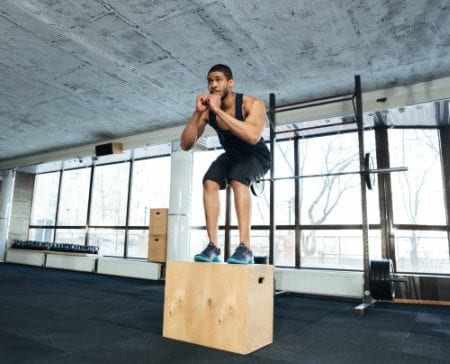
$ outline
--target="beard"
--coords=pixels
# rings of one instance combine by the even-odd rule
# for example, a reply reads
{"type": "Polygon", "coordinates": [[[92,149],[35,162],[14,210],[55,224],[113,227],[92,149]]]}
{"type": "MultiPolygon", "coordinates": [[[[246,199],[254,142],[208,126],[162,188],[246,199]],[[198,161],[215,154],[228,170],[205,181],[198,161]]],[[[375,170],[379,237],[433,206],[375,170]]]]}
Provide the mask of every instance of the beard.
{"type": "Polygon", "coordinates": [[[227,97],[230,91],[227,87],[222,93],[221,98],[222,101],[227,97]]]}

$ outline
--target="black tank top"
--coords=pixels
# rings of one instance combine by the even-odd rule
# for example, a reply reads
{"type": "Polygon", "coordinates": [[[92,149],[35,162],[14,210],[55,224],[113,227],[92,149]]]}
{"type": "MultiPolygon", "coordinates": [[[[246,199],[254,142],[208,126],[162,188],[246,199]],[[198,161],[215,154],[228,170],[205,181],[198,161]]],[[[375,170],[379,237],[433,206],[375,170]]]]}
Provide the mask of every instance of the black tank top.
{"type": "MultiPolygon", "coordinates": [[[[229,130],[223,130],[219,127],[217,123],[216,114],[210,111],[209,114],[209,123],[216,131],[218,135],[221,144],[226,152],[230,154],[238,156],[243,153],[254,152],[260,153],[264,156],[270,158],[270,153],[263,138],[262,138],[254,145],[247,143],[236,136],[229,130]]],[[[243,99],[243,94],[239,93],[236,93],[235,114],[235,118],[244,122],[244,119],[242,111],[243,99]]]]}

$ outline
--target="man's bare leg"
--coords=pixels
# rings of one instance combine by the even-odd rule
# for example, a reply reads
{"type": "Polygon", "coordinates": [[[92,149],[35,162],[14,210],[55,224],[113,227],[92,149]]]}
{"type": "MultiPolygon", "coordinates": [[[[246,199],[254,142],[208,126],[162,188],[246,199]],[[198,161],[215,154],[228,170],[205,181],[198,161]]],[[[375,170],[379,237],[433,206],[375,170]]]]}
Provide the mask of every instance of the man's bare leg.
{"type": "Polygon", "coordinates": [[[203,200],[207,232],[209,239],[211,243],[217,244],[218,226],[218,221],[220,213],[220,207],[219,184],[211,180],[206,180],[203,184],[203,200]]]}
{"type": "Polygon", "coordinates": [[[245,244],[250,249],[250,237],[251,215],[251,204],[252,200],[251,199],[250,188],[244,184],[234,180],[232,180],[230,184],[231,188],[233,189],[235,206],[238,223],[239,231],[239,242],[245,244]]]}

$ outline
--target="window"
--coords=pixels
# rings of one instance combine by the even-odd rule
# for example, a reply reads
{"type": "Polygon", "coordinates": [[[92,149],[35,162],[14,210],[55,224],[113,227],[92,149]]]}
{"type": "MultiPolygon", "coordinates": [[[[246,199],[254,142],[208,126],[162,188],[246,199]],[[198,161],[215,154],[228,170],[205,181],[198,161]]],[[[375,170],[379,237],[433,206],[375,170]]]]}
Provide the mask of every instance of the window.
{"type": "Polygon", "coordinates": [[[389,132],[389,141],[391,166],[403,165],[409,169],[405,172],[393,173],[391,176],[393,193],[394,235],[397,270],[402,272],[423,273],[450,273],[449,246],[448,237],[446,231],[423,231],[420,226],[427,225],[446,225],[446,213],[444,203],[444,195],[438,131],[434,129],[394,129],[389,132]]]}
{"type": "Polygon", "coordinates": [[[166,208],[169,206],[170,188],[170,157],[161,157],[142,160],[134,162],[130,206],[130,211],[129,226],[144,226],[148,227],[149,223],[150,208],[166,208]]]}
{"type": "Polygon", "coordinates": [[[433,231],[407,230],[398,230],[394,232],[395,240],[395,249],[396,253],[397,271],[402,272],[450,274],[449,242],[448,241],[447,232],[433,231]]]}
{"type": "Polygon", "coordinates": [[[117,158],[112,155],[97,161],[97,165],[78,168],[79,163],[78,159],[73,163],[67,161],[63,164],[70,169],[60,171],[62,162],[45,165],[47,171],[36,175],[31,220],[28,238],[32,240],[83,245],[87,243],[91,245],[99,246],[101,254],[108,256],[147,258],[150,208],[168,207],[170,195],[170,157],[158,157],[159,152],[167,153],[167,145],[160,147],[147,147],[136,150],[135,156],[146,158],[133,162],[132,186],[129,186],[131,161],[131,151],[125,152],[117,158]],[[88,211],[89,197],[91,193],[90,211],[88,211]],[[59,171],[47,173],[48,169],[59,171]],[[126,219],[129,205],[128,224],[126,219]],[[90,191],[92,173],[92,191],[90,191]],[[99,162],[112,164],[98,164],[99,162]]]}
{"type": "Polygon", "coordinates": [[[61,226],[69,226],[73,225],[84,226],[86,223],[88,199],[89,195],[89,189],[91,170],[90,168],[82,168],[84,169],[69,170],[62,172],[62,179],[57,224],[61,226]]]}
{"type": "MultiPolygon", "coordinates": [[[[328,175],[300,179],[301,224],[305,225],[342,224],[361,224],[362,220],[361,201],[359,153],[357,132],[345,134],[306,139],[300,141],[299,155],[300,175],[308,176],[315,175],[328,175]],[[350,173],[341,175],[331,175],[329,174],[350,173]]],[[[379,222],[378,205],[378,191],[374,190],[367,193],[368,203],[368,213],[371,223],[379,222]]],[[[366,133],[366,152],[374,149],[374,132],[366,133]]]]}
{"type": "Polygon", "coordinates": [[[295,234],[294,230],[278,230],[274,239],[274,264],[279,266],[290,267],[295,267],[295,258],[296,254],[295,247],[295,234]]]}
{"type": "Polygon", "coordinates": [[[130,163],[117,163],[117,164],[98,166],[94,168],[94,184],[92,194],[92,201],[90,225],[103,226],[125,226],[126,220],[127,201],[128,189],[129,169],[130,163]]]}
{"type": "Polygon", "coordinates": [[[56,231],[55,242],[62,243],[76,244],[81,245],[85,245],[85,229],[56,229],[56,231]]]}
{"type": "MultiPolygon", "coordinates": [[[[359,270],[363,270],[363,251],[362,234],[361,230],[349,230],[307,230],[302,232],[301,237],[301,266],[311,268],[322,268],[359,270]]],[[[372,259],[376,259],[380,256],[381,248],[380,243],[381,239],[379,230],[371,230],[369,233],[369,251],[372,259]]]]}
{"type": "Polygon", "coordinates": [[[124,245],[125,231],[122,229],[91,229],[89,234],[89,238],[88,245],[99,246],[99,255],[122,257],[124,256],[124,245]]]}
{"type": "Polygon", "coordinates": [[[394,224],[413,224],[442,225],[446,224],[446,217],[444,201],[443,183],[438,134],[437,130],[417,129],[405,129],[397,130],[390,130],[389,137],[390,160],[392,166],[405,166],[409,169],[405,172],[397,172],[391,174],[393,197],[394,224]]]}
{"type": "Polygon", "coordinates": [[[43,225],[48,226],[55,225],[56,208],[57,202],[59,184],[60,172],[49,173],[36,175],[32,206],[31,221],[31,225],[43,225]]]}
{"type": "Polygon", "coordinates": [[[148,229],[143,230],[142,229],[138,230],[128,230],[128,242],[127,257],[134,258],[147,258],[148,254],[148,245],[149,233],[148,229]]]}
{"type": "Polygon", "coordinates": [[[54,229],[46,228],[38,229],[40,228],[30,228],[29,231],[29,238],[31,241],[48,242],[53,242],[54,229]]]}
{"type": "MultiPolygon", "coordinates": [[[[295,207],[294,203],[295,199],[295,179],[282,179],[274,181],[275,195],[275,221],[277,225],[295,224],[295,207]]],[[[274,174],[275,178],[293,177],[295,175],[294,164],[295,157],[294,154],[294,140],[289,140],[287,141],[280,141],[275,144],[274,159],[274,174]]]]}

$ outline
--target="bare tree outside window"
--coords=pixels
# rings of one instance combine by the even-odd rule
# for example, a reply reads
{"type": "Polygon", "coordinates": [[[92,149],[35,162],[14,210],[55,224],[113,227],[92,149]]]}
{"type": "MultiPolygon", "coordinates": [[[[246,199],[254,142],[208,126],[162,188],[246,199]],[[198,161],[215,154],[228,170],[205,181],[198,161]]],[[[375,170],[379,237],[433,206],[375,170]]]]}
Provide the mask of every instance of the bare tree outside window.
{"type": "Polygon", "coordinates": [[[125,221],[127,201],[127,192],[129,168],[129,163],[120,163],[118,164],[99,166],[94,169],[94,179],[93,200],[90,225],[104,226],[125,225],[125,221]]]}
{"type": "Polygon", "coordinates": [[[440,155],[438,134],[437,130],[421,129],[402,129],[389,132],[391,165],[408,165],[408,172],[392,174],[394,220],[394,224],[412,225],[409,231],[395,230],[397,269],[410,272],[450,272],[447,234],[443,234],[415,229],[413,225],[446,225],[442,173],[440,162],[440,155]]]}

